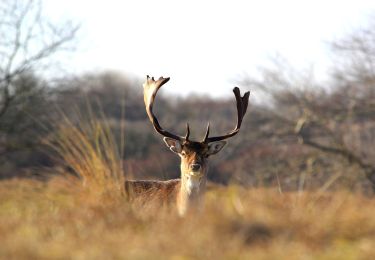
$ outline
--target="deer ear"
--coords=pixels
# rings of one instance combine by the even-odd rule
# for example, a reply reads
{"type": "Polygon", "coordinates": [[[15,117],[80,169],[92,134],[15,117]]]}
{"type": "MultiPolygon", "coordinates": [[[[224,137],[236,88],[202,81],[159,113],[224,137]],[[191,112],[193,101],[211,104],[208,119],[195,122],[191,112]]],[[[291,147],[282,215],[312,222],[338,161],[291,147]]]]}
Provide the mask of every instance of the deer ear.
{"type": "Polygon", "coordinates": [[[163,139],[169,149],[173,152],[178,154],[179,153],[182,151],[182,146],[179,140],[173,139],[174,138],[164,137],[163,139]]]}
{"type": "Polygon", "coordinates": [[[215,141],[217,142],[213,142],[209,143],[208,148],[208,155],[212,155],[217,153],[225,146],[226,142],[227,141],[215,141]]]}

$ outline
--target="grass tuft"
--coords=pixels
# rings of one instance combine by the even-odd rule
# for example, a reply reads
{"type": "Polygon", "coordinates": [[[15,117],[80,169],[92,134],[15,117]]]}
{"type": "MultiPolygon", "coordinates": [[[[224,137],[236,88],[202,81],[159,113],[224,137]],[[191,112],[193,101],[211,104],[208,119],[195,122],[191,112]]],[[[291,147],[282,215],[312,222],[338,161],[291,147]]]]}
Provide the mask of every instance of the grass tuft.
{"type": "Polygon", "coordinates": [[[91,196],[97,199],[107,199],[116,200],[121,199],[124,195],[124,176],[120,151],[118,146],[112,133],[108,122],[104,116],[97,118],[91,115],[89,119],[79,118],[75,124],[65,116],[63,122],[58,125],[53,135],[47,139],[47,144],[56,152],[58,159],[62,164],[63,174],[69,173],[77,176],[83,189],[91,196]]]}

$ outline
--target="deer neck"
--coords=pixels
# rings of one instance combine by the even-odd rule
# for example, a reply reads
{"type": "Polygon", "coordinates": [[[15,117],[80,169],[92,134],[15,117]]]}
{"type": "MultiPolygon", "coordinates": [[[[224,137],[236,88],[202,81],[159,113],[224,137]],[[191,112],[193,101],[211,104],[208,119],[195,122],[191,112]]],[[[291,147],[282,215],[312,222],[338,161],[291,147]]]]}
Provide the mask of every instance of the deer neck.
{"type": "Polygon", "coordinates": [[[203,201],[206,185],[206,173],[207,169],[202,170],[201,174],[193,174],[186,170],[181,167],[181,184],[179,193],[178,198],[178,210],[180,215],[184,215],[190,208],[197,208],[201,207],[203,201]]]}

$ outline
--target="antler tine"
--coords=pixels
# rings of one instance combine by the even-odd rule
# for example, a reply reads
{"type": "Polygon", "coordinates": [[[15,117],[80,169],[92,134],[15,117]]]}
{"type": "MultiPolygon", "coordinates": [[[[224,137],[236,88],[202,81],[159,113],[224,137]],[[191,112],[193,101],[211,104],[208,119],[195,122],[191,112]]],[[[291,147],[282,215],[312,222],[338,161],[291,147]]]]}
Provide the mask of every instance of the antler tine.
{"type": "Polygon", "coordinates": [[[144,100],[147,114],[155,130],[160,134],[166,137],[168,137],[173,138],[173,139],[182,141],[187,139],[189,136],[190,131],[188,125],[187,128],[187,133],[185,137],[185,138],[174,134],[168,131],[163,129],[160,125],[156,117],[153,112],[153,105],[156,95],[158,91],[164,84],[168,82],[170,78],[166,78],[160,77],[156,82],[153,76],[150,78],[147,74],[147,78],[146,81],[143,85],[144,91],[144,100]]]}
{"type": "Polygon", "coordinates": [[[222,136],[210,137],[208,137],[209,130],[209,126],[208,126],[205,139],[204,140],[206,143],[223,140],[233,136],[237,134],[239,132],[242,122],[244,116],[246,112],[248,106],[248,102],[250,94],[250,92],[249,91],[244,94],[245,95],[241,97],[240,91],[238,87],[235,87],[233,90],[236,100],[237,106],[237,123],[235,128],[230,132],[222,136]]]}
{"type": "Polygon", "coordinates": [[[203,140],[203,142],[206,142],[207,138],[208,138],[210,129],[210,123],[208,122],[206,130],[205,136],[203,140]]]}
{"type": "Polygon", "coordinates": [[[188,141],[190,133],[190,130],[189,125],[190,124],[186,123],[186,134],[184,138],[186,142],[187,141],[188,141]]]}

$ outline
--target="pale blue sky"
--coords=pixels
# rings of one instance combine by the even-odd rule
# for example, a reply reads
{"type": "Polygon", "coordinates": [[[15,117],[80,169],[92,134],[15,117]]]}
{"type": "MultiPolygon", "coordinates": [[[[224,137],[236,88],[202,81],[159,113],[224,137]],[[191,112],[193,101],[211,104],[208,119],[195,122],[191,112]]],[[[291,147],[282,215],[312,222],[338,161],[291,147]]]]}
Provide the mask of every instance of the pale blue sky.
{"type": "Polygon", "coordinates": [[[327,42],[340,37],[356,28],[366,24],[366,19],[375,9],[375,1],[351,0],[342,1],[334,0],[299,1],[289,0],[242,1],[238,0],[224,1],[180,1],[164,0],[160,1],[144,0],[131,1],[99,0],[68,0],[62,1],[50,0],[45,2],[45,11],[55,19],[71,18],[79,21],[82,25],[77,52],[61,61],[70,71],[79,73],[97,70],[112,69],[142,78],[147,74],[157,77],[161,75],[171,77],[168,90],[177,93],[186,94],[192,92],[201,94],[210,93],[216,96],[231,95],[231,89],[244,73],[254,74],[259,66],[266,64],[271,56],[278,53],[285,57],[298,68],[313,64],[319,78],[324,76],[328,65],[328,51],[327,42]]]}

